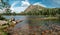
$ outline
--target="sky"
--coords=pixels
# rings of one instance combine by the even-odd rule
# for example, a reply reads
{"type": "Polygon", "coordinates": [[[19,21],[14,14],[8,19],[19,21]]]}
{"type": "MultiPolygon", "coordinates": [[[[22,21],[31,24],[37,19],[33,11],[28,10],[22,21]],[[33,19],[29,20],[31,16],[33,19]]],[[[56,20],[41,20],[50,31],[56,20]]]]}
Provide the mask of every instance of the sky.
{"type": "Polygon", "coordinates": [[[28,6],[32,5],[30,4],[34,5],[38,5],[48,8],[60,8],[60,0],[9,0],[9,4],[11,5],[10,10],[11,8],[12,12],[17,12],[15,13],[23,12],[27,7],[28,9],[28,6]]]}

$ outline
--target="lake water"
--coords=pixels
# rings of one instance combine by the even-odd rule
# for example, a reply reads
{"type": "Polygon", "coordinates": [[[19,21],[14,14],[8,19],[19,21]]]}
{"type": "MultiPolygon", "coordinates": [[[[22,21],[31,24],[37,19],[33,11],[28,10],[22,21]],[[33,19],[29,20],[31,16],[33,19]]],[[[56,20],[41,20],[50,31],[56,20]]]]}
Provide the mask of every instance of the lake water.
{"type": "Polygon", "coordinates": [[[22,28],[26,26],[27,28],[28,26],[27,21],[28,23],[27,18],[27,16],[2,16],[5,17],[7,19],[11,19],[12,17],[16,19],[14,20],[22,20],[24,21],[19,23],[14,27],[16,28],[20,28],[21,27],[22,28]]]}
{"type": "MultiPolygon", "coordinates": [[[[40,32],[44,30],[50,30],[54,28],[51,26],[56,26],[54,25],[60,26],[60,21],[58,20],[41,20],[38,18],[43,18],[45,17],[37,16],[13,16],[16,20],[22,20],[24,21],[19,23],[14,27],[15,31],[17,29],[21,29],[22,31],[26,30],[29,31],[29,29],[32,29],[33,32],[33,30],[36,31],[34,30],[38,31],[39,29],[40,32]],[[41,27],[43,28],[40,28],[41,27]]],[[[12,16],[4,16],[5,18],[10,19],[12,16]]]]}

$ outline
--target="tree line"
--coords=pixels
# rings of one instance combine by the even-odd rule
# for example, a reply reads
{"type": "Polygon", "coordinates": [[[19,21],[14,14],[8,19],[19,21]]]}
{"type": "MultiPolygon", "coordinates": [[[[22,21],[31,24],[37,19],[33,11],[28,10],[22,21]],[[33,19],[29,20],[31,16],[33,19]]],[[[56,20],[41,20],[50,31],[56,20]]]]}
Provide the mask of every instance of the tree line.
{"type": "Polygon", "coordinates": [[[28,11],[30,12],[24,12],[20,14],[27,15],[52,15],[50,16],[60,15],[60,8],[46,8],[48,9],[37,10],[39,11],[34,10],[28,11]]]}

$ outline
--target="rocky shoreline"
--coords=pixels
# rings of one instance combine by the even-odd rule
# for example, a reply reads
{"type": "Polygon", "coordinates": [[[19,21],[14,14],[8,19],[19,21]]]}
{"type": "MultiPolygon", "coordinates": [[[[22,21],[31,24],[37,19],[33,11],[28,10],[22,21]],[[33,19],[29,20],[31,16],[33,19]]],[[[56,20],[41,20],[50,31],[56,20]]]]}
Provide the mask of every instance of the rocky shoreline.
{"type": "Polygon", "coordinates": [[[12,19],[7,21],[3,20],[0,20],[0,28],[1,32],[0,30],[1,33],[0,34],[3,35],[4,34],[5,35],[6,34],[7,35],[11,29],[12,30],[14,27],[14,26],[20,22],[22,22],[22,20],[18,20],[12,19]],[[7,33],[4,33],[5,32],[7,33]]]}

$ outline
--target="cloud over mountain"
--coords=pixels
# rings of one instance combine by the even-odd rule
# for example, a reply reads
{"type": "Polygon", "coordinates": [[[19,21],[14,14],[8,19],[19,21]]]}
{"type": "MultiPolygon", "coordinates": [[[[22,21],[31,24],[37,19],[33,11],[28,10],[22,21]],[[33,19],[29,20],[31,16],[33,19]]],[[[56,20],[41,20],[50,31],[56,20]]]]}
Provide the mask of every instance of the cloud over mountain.
{"type": "Polygon", "coordinates": [[[17,7],[13,7],[18,3],[18,1],[14,2],[11,6],[12,13],[13,12],[14,12],[18,13],[25,10],[30,4],[28,1],[29,0],[24,0],[26,1],[21,1],[21,6],[17,7]]]}
{"type": "Polygon", "coordinates": [[[39,5],[43,7],[45,7],[47,6],[42,4],[38,2],[33,4],[34,5],[39,5]]]}
{"type": "Polygon", "coordinates": [[[33,5],[39,5],[44,7],[51,8],[60,7],[60,0],[37,0],[39,1],[35,0],[18,0],[14,1],[11,5],[11,8],[9,8],[13,11],[11,12],[15,12],[18,13],[25,10],[28,6],[32,4],[33,5]],[[16,5],[17,5],[17,6],[16,7],[16,5]]]}

